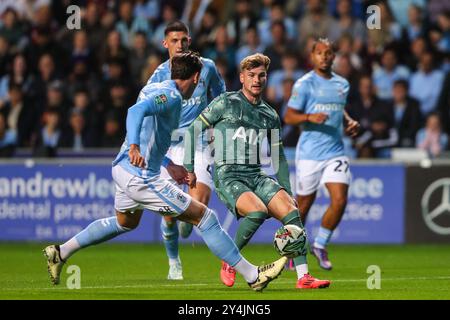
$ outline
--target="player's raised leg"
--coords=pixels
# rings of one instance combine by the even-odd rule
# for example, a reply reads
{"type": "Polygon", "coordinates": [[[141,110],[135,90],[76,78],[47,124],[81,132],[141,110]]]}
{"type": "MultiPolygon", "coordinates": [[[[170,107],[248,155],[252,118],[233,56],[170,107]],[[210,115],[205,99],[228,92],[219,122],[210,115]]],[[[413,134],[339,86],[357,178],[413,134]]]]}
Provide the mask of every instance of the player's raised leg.
{"type": "Polygon", "coordinates": [[[60,280],[60,274],[65,263],[69,257],[79,250],[86,247],[104,242],[116,237],[121,234],[125,233],[137,227],[142,215],[142,210],[137,210],[133,212],[116,212],[116,216],[96,220],[90,224],[84,229],[66,242],[61,245],[52,245],[48,246],[43,250],[44,254],[47,259],[47,265],[50,278],[53,284],[59,284],[60,280]]]}
{"type": "Polygon", "coordinates": [[[326,247],[330,240],[333,232],[341,220],[344,213],[347,202],[348,185],[343,183],[326,183],[325,185],[330,195],[330,205],[323,216],[321,225],[313,243],[312,251],[318,260],[320,267],[326,270],[332,270],[332,264],[329,259],[326,247]]]}
{"type": "MultiPolygon", "coordinates": [[[[193,198],[207,206],[208,205],[211,193],[211,188],[206,184],[201,182],[197,182],[195,187],[190,187],[189,189],[189,193],[191,196],[193,198]]],[[[182,238],[188,238],[192,232],[193,228],[193,225],[182,221],[179,224],[179,232],[182,238]]]]}
{"type": "MultiPolygon", "coordinates": [[[[303,225],[300,219],[300,215],[291,196],[286,191],[282,189],[275,194],[268,204],[269,214],[283,223],[283,225],[292,224],[304,229],[303,225]]],[[[313,277],[309,274],[306,255],[307,253],[307,241],[297,257],[293,259],[294,261],[298,279],[296,287],[302,289],[327,288],[330,284],[330,280],[320,280],[313,277]]]]}
{"type": "MultiPolygon", "coordinates": [[[[239,215],[243,217],[239,224],[235,237],[235,243],[239,251],[248,243],[260,226],[268,216],[268,212],[264,203],[251,191],[244,191],[238,198],[236,202],[236,210],[239,215]]],[[[232,287],[235,282],[236,270],[226,262],[222,261],[222,264],[220,274],[221,281],[228,287],[232,287]]],[[[234,186],[237,186],[241,184],[235,183],[234,186]]]]}
{"type": "Polygon", "coordinates": [[[196,225],[200,231],[202,237],[209,248],[214,254],[234,268],[237,272],[241,274],[252,289],[256,291],[261,291],[282,272],[285,263],[287,259],[284,257],[272,263],[258,267],[248,262],[241,254],[233,241],[221,226],[217,218],[216,213],[196,200],[192,200],[187,210],[177,218],[183,221],[196,225]]]}

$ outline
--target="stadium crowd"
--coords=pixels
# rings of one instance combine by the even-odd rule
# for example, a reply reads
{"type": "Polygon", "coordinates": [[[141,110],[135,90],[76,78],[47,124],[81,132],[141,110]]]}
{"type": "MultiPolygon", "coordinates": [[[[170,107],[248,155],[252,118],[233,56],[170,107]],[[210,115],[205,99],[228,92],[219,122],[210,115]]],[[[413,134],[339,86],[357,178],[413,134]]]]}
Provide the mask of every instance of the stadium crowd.
{"type": "MultiPolygon", "coordinates": [[[[282,115],[296,80],[311,69],[308,57],[313,41],[325,36],[335,43],[337,51],[334,70],[351,83],[347,112],[361,123],[362,130],[357,138],[345,140],[350,157],[389,157],[391,147],[422,148],[434,157],[449,149],[448,136],[450,132],[450,0],[398,0],[376,1],[354,0],[260,0],[120,0],[1,0],[0,6],[0,157],[12,157],[17,148],[31,148],[35,156],[56,156],[58,148],[69,148],[80,152],[91,147],[117,148],[123,142],[126,111],[134,102],[140,89],[167,55],[162,43],[166,24],[178,18],[189,23],[192,40],[191,48],[207,58],[214,60],[227,85],[227,90],[239,90],[238,64],[246,56],[260,51],[271,58],[266,100],[282,115]],[[75,30],[68,29],[66,7],[77,4],[81,10],[81,29],[75,30]],[[377,4],[380,14],[381,29],[368,29],[366,8],[377,4]]],[[[283,125],[283,138],[286,146],[295,146],[301,128],[283,125]]]]}

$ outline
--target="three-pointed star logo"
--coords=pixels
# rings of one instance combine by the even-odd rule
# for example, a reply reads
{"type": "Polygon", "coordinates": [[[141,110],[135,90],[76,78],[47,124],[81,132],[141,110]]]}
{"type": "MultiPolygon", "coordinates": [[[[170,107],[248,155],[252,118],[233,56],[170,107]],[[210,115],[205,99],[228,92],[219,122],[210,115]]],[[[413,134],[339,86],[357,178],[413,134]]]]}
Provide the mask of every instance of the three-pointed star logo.
{"type": "Polygon", "coordinates": [[[441,225],[436,222],[435,219],[443,215],[450,215],[450,178],[442,178],[432,183],[425,191],[422,197],[421,204],[423,217],[426,224],[431,230],[438,234],[443,235],[450,235],[450,224],[446,226],[441,225]],[[431,203],[431,196],[436,193],[441,193],[440,201],[437,206],[431,203]]]}

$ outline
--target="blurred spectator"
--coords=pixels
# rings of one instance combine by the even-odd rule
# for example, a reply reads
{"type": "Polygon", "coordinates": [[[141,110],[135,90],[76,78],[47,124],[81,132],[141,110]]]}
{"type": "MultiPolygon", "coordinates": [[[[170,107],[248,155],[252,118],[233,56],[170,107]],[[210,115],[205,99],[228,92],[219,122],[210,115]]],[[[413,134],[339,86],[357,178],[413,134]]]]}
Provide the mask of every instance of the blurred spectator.
{"type": "Polygon", "coordinates": [[[450,9],[444,12],[443,12],[438,15],[438,26],[440,30],[440,36],[437,45],[438,49],[442,52],[446,53],[450,53],[450,9]]]}
{"type": "Polygon", "coordinates": [[[337,3],[338,20],[337,22],[330,31],[329,38],[334,41],[340,38],[344,35],[349,35],[353,41],[352,51],[357,52],[361,51],[365,42],[367,36],[366,27],[362,21],[352,16],[352,0],[338,0],[337,3]]]}
{"type": "Polygon", "coordinates": [[[211,47],[203,51],[203,56],[211,59],[215,61],[219,58],[225,59],[227,61],[228,69],[235,71],[235,55],[236,51],[233,45],[230,45],[226,26],[221,24],[216,30],[214,47],[211,47]]]}
{"type": "Polygon", "coordinates": [[[402,34],[402,30],[399,24],[396,22],[391,13],[388,5],[384,1],[380,1],[374,4],[380,8],[380,28],[368,29],[368,40],[370,45],[374,47],[377,52],[381,52],[387,44],[393,41],[400,39],[402,34]]]}
{"type": "Polygon", "coordinates": [[[81,112],[75,109],[73,109],[70,114],[69,122],[69,126],[63,128],[63,130],[60,141],[60,146],[65,148],[69,148],[76,152],[80,152],[89,147],[94,147],[95,143],[91,133],[87,127],[85,118],[81,112]]]}
{"type": "Polygon", "coordinates": [[[64,70],[67,64],[66,53],[52,37],[52,30],[48,27],[34,27],[31,33],[31,42],[27,48],[27,60],[32,68],[34,68],[40,64],[42,57],[46,55],[50,55],[52,59],[53,63],[55,69],[64,70]]]}
{"type": "Polygon", "coordinates": [[[133,39],[135,34],[140,31],[147,35],[149,40],[151,39],[151,28],[148,23],[146,19],[139,16],[133,17],[133,2],[130,0],[124,0],[120,1],[119,8],[119,19],[116,25],[116,30],[120,33],[121,37],[122,44],[127,47],[131,47],[133,39]]]}
{"type": "MultiPolygon", "coordinates": [[[[281,85],[282,98],[277,109],[280,119],[283,119],[287,108],[287,105],[291,95],[293,87],[297,78],[283,78],[281,85]]],[[[298,139],[300,135],[300,126],[294,126],[283,124],[282,129],[282,139],[284,147],[294,147],[297,145],[298,139]]]]}
{"type": "Polygon", "coordinates": [[[38,106],[36,112],[39,117],[43,114],[46,109],[52,109],[57,110],[60,115],[64,120],[60,122],[63,125],[67,125],[67,121],[66,121],[69,110],[69,103],[67,100],[65,93],[65,89],[63,84],[60,80],[57,80],[50,82],[47,88],[46,95],[47,95],[46,100],[46,104],[42,106],[38,106]]]}
{"type": "Polygon", "coordinates": [[[57,154],[57,149],[61,135],[60,122],[60,116],[59,111],[55,108],[48,108],[44,113],[42,118],[43,120],[43,124],[34,147],[33,155],[39,157],[55,157],[57,154]]]}
{"type": "Polygon", "coordinates": [[[340,59],[342,55],[345,55],[349,57],[353,68],[359,71],[362,67],[362,60],[360,56],[355,52],[357,52],[354,48],[354,41],[352,36],[348,34],[344,34],[339,38],[338,42],[338,46],[335,59],[333,65],[335,66],[338,64],[340,59]]]}
{"type": "Polygon", "coordinates": [[[133,10],[133,15],[137,18],[141,18],[146,20],[149,21],[151,27],[155,24],[159,17],[160,11],[160,5],[158,0],[137,0],[133,10]]]}
{"type": "Polygon", "coordinates": [[[105,123],[101,145],[103,147],[109,148],[113,148],[120,147],[123,142],[124,137],[124,133],[121,129],[120,120],[118,116],[115,112],[109,112],[106,116],[105,123]]]}
{"type": "Polygon", "coordinates": [[[268,79],[268,83],[267,87],[266,96],[269,102],[275,103],[279,103],[283,98],[284,91],[283,90],[283,81],[286,79],[294,79],[296,80],[303,76],[304,71],[298,68],[298,54],[293,51],[289,51],[283,54],[281,63],[282,65],[282,69],[275,70],[270,73],[268,79]]]}
{"type": "Polygon", "coordinates": [[[35,128],[35,124],[36,115],[30,101],[26,100],[20,86],[16,84],[12,83],[9,86],[9,100],[0,111],[5,115],[8,128],[17,132],[17,146],[24,147],[30,146],[30,142],[31,136],[35,128]]]}
{"type": "Polygon", "coordinates": [[[100,11],[96,2],[89,2],[86,7],[85,13],[83,18],[82,25],[88,36],[89,46],[94,51],[92,52],[97,52],[101,49],[101,45],[107,36],[108,30],[102,27],[100,17],[101,19],[100,11]]]}
{"type": "Polygon", "coordinates": [[[167,25],[172,22],[178,19],[178,13],[171,3],[165,3],[162,8],[162,22],[157,26],[153,35],[151,39],[151,43],[158,49],[161,54],[167,54],[166,49],[163,45],[163,41],[165,37],[165,33],[164,32],[167,25]]]}
{"type": "Polygon", "coordinates": [[[316,38],[324,38],[330,35],[331,30],[336,26],[336,22],[334,18],[327,13],[326,9],[325,2],[321,0],[307,0],[307,10],[305,14],[302,19],[300,19],[298,26],[300,45],[303,46],[306,40],[310,35],[316,38]]]}
{"type": "Polygon", "coordinates": [[[273,41],[274,42],[264,50],[264,54],[268,56],[271,61],[269,71],[280,69],[282,68],[281,59],[282,55],[288,50],[295,50],[295,45],[287,40],[286,35],[286,31],[283,22],[279,21],[272,22],[271,30],[273,41]]]}
{"type": "Polygon", "coordinates": [[[450,72],[447,72],[439,97],[438,102],[437,110],[441,116],[442,123],[443,129],[444,130],[446,131],[449,136],[450,134],[450,72]]]}
{"type": "Polygon", "coordinates": [[[410,42],[414,40],[418,37],[425,36],[424,14],[421,7],[414,4],[409,6],[408,11],[408,19],[409,23],[403,26],[404,27],[408,41],[410,42]]]}
{"type": "Polygon", "coordinates": [[[411,23],[410,17],[410,13],[409,9],[413,6],[421,10],[426,6],[426,0],[400,0],[402,1],[394,0],[388,0],[388,5],[392,12],[393,16],[398,23],[403,27],[407,26],[409,21],[411,23]]]}
{"type": "Polygon", "coordinates": [[[286,33],[286,38],[290,41],[296,40],[297,36],[296,25],[293,19],[285,15],[284,9],[281,3],[275,2],[270,5],[270,17],[262,21],[258,24],[258,30],[262,44],[265,46],[271,45],[273,41],[272,36],[270,31],[272,23],[276,21],[282,21],[285,27],[286,33]]]}
{"type": "Polygon", "coordinates": [[[410,83],[410,95],[420,101],[421,112],[425,115],[434,110],[435,110],[444,79],[444,73],[440,70],[436,69],[434,65],[435,62],[433,53],[429,51],[422,54],[420,59],[419,70],[412,75],[410,83]]]}
{"type": "Polygon", "coordinates": [[[20,54],[15,55],[10,66],[8,74],[7,74],[0,79],[0,105],[7,100],[9,84],[12,83],[22,86],[21,87],[26,96],[31,98],[35,96],[34,88],[35,81],[33,75],[28,68],[27,63],[23,54],[19,53],[20,54]]]}
{"type": "Polygon", "coordinates": [[[128,85],[123,81],[117,80],[110,83],[109,87],[108,96],[106,99],[106,103],[103,109],[105,111],[113,110],[117,114],[120,119],[126,119],[127,111],[131,104],[130,93],[130,89],[128,85]]]}
{"type": "Polygon", "coordinates": [[[257,26],[257,19],[254,12],[252,11],[251,4],[251,0],[236,0],[235,8],[233,17],[228,20],[227,27],[227,31],[230,39],[237,47],[243,45],[245,40],[243,36],[248,28],[257,26]]]}
{"type": "Polygon", "coordinates": [[[334,72],[343,77],[348,81],[350,85],[349,92],[347,97],[348,101],[353,101],[358,93],[358,86],[359,74],[357,70],[356,71],[351,62],[351,59],[349,55],[339,55],[339,60],[337,56],[334,64],[334,72]]]}
{"type": "MultiPolygon", "coordinates": [[[[219,58],[215,61],[216,67],[217,69],[222,78],[224,79],[226,87],[228,91],[236,91],[240,89],[242,85],[236,81],[232,81],[237,79],[233,78],[233,72],[229,68],[227,60],[223,58],[219,58]]],[[[239,66],[237,66],[238,70],[239,66]]]]}
{"type": "Polygon", "coordinates": [[[5,37],[0,35],[0,75],[3,75],[7,70],[8,65],[10,62],[11,57],[10,50],[10,45],[8,41],[5,37]]]}
{"type": "Polygon", "coordinates": [[[392,106],[394,113],[395,126],[398,134],[398,147],[405,147],[410,148],[415,146],[415,138],[418,131],[421,127],[423,122],[422,115],[420,111],[419,102],[415,99],[408,96],[408,82],[405,80],[398,80],[394,82],[393,89],[393,95],[392,106]]]}
{"type": "Polygon", "coordinates": [[[430,19],[432,23],[436,23],[438,18],[439,13],[444,12],[450,10],[450,3],[449,1],[435,0],[428,0],[427,3],[427,8],[430,19]]]}
{"type": "Polygon", "coordinates": [[[382,99],[392,99],[392,92],[393,84],[396,80],[403,79],[408,79],[410,75],[410,72],[407,67],[398,64],[397,60],[397,56],[395,50],[391,48],[386,48],[383,53],[381,57],[381,66],[375,67],[373,72],[372,77],[376,90],[378,97],[382,99]]]}
{"type": "Polygon", "coordinates": [[[25,27],[18,18],[17,12],[13,8],[9,8],[2,14],[2,24],[0,24],[0,37],[4,37],[13,48],[17,46],[20,50],[24,48],[27,42],[27,38],[25,36],[25,27]]]}
{"type": "Polygon", "coordinates": [[[440,118],[439,114],[435,113],[430,113],[427,118],[425,128],[422,128],[417,134],[416,142],[416,146],[421,149],[426,150],[430,157],[436,157],[440,155],[447,147],[448,143],[448,137],[446,133],[442,131],[440,118]]]}
{"type": "Polygon", "coordinates": [[[49,54],[45,54],[40,58],[38,67],[39,71],[36,79],[35,86],[36,90],[37,102],[41,106],[45,104],[47,91],[47,88],[50,82],[59,78],[56,71],[53,57],[49,54]]]}
{"type": "Polygon", "coordinates": [[[16,131],[8,128],[7,125],[6,121],[5,116],[1,111],[0,113],[0,158],[8,157],[12,157],[14,153],[15,148],[17,144],[17,135],[16,131]]]}
{"type": "Polygon", "coordinates": [[[127,62],[128,64],[128,51],[126,47],[121,44],[120,34],[117,30],[113,30],[108,33],[107,40],[102,50],[99,58],[103,71],[107,67],[107,63],[113,59],[125,67],[128,67],[127,62]]]}
{"type": "Polygon", "coordinates": [[[255,27],[249,27],[246,32],[245,37],[245,45],[243,45],[237,50],[236,57],[236,66],[239,66],[240,63],[244,58],[248,56],[259,52],[260,53],[264,51],[266,47],[262,44],[261,44],[257,30],[255,27]]]}
{"type": "Polygon", "coordinates": [[[350,116],[359,122],[361,126],[360,134],[356,140],[355,145],[359,157],[379,157],[384,158],[389,156],[389,147],[397,145],[398,137],[394,127],[394,117],[392,107],[385,101],[378,99],[375,94],[375,91],[371,77],[367,75],[361,77],[359,84],[359,91],[360,97],[351,103],[347,110],[350,116]]]}
{"type": "Polygon", "coordinates": [[[406,59],[409,69],[413,71],[416,71],[420,60],[423,54],[429,50],[429,46],[426,39],[423,37],[417,37],[417,38],[413,40],[410,46],[410,53],[406,59]]]}
{"type": "Polygon", "coordinates": [[[86,31],[82,30],[78,30],[80,31],[75,32],[73,39],[73,44],[71,53],[70,58],[71,66],[79,62],[84,62],[88,69],[94,71],[97,66],[94,59],[95,58],[89,46],[88,37],[86,31]]]}
{"type": "Polygon", "coordinates": [[[139,82],[140,75],[145,66],[148,57],[151,51],[147,43],[147,40],[145,34],[141,32],[135,34],[133,41],[133,45],[129,53],[128,62],[130,69],[130,75],[137,86],[139,82]]]}
{"type": "Polygon", "coordinates": [[[204,16],[202,18],[199,29],[194,31],[195,35],[192,40],[193,42],[192,47],[196,48],[196,50],[211,46],[214,42],[214,38],[217,30],[219,19],[216,11],[212,8],[208,8],[205,12],[204,16]]]}

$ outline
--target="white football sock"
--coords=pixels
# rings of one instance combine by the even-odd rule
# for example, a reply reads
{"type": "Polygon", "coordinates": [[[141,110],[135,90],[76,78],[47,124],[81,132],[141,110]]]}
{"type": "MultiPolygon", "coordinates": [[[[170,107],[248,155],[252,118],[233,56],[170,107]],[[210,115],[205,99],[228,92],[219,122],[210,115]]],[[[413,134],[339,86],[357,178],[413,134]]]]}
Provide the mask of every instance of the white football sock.
{"type": "Polygon", "coordinates": [[[74,237],[65,242],[64,244],[60,245],[60,255],[61,259],[65,260],[67,259],[77,251],[81,248],[81,247],[75,237],[74,237]]]}
{"type": "Polygon", "coordinates": [[[308,265],[306,264],[301,264],[294,267],[296,268],[297,276],[298,279],[302,278],[305,274],[309,273],[308,269],[308,265]]]}
{"type": "Polygon", "coordinates": [[[248,283],[252,283],[255,282],[258,276],[258,267],[250,263],[243,257],[242,258],[234,267],[238,273],[240,273],[248,283]]]}

